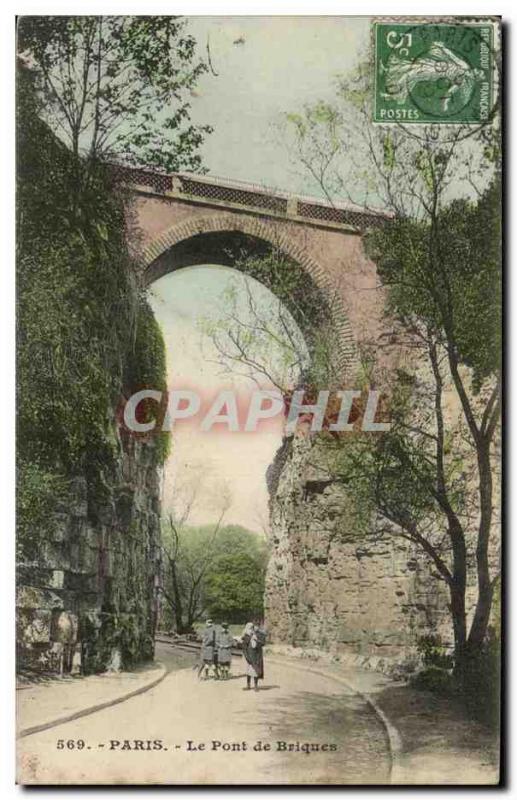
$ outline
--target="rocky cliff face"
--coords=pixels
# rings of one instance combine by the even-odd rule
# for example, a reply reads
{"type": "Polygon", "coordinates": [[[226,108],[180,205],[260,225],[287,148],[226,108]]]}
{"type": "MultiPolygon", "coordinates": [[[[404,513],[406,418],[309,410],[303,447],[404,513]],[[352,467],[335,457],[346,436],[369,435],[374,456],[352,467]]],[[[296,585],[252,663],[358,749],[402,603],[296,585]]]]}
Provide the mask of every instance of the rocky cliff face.
{"type": "Polygon", "coordinates": [[[157,585],[160,565],[160,487],[155,444],[116,432],[116,445],[118,454],[110,474],[104,476],[105,486],[102,500],[92,496],[86,476],[78,476],[72,482],[66,507],[61,507],[53,520],[51,537],[43,542],[31,561],[19,565],[17,600],[17,633],[18,667],[47,671],[78,671],[89,672],[124,667],[153,656],[157,585]]]}
{"type": "Polygon", "coordinates": [[[271,555],[268,568],[265,607],[267,624],[273,641],[299,646],[385,657],[399,661],[411,656],[419,637],[427,633],[439,633],[446,642],[452,638],[447,612],[448,593],[442,583],[432,577],[429,565],[423,555],[404,542],[393,538],[378,541],[359,535],[354,522],[354,501],[343,486],[330,482],[325,468],[324,445],[317,437],[299,435],[285,440],[268,475],[271,498],[271,555]]]}

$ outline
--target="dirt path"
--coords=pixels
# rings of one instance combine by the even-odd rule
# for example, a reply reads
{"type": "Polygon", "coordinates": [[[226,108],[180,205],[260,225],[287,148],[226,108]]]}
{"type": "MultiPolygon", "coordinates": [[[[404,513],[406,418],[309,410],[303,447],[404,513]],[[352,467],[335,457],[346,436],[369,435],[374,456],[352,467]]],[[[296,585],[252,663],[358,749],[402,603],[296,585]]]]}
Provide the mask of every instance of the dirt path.
{"type": "MultiPolygon", "coordinates": [[[[312,674],[285,664],[266,663],[266,678],[259,692],[244,690],[245,679],[236,675],[228,682],[206,681],[198,682],[192,669],[171,672],[160,684],[145,694],[78,720],[20,740],[18,777],[25,783],[93,784],[97,783],[232,784],[385,784],[389,782],[390,756],[385,730],[380,720],[364,700],[329,677],[312,674]]],[[[241,662],[235,660],[233,673],[242,672],[241,662]]]]}

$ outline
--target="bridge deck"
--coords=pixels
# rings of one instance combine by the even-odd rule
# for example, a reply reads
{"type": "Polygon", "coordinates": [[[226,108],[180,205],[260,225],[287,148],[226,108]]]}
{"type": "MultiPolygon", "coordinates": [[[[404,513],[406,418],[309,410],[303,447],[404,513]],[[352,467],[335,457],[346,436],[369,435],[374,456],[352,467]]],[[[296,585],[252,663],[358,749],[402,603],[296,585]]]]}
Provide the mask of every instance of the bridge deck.
{"type": "Polygon", "coordinates": [[[366,209],[350,204],[327,202],[317,198],[294,195],[260,186],[237,181],[230,181],[203,175],[180,173],[166,174],[143,169],[116,165],[115,170],[118,176],[133,187],[138,193],[157,195],[192,203],[254,213],[322,227],[340,228],[359,233],[369,227],[381,225],[389,218],[389,214],[378,210],[366,209]]]}

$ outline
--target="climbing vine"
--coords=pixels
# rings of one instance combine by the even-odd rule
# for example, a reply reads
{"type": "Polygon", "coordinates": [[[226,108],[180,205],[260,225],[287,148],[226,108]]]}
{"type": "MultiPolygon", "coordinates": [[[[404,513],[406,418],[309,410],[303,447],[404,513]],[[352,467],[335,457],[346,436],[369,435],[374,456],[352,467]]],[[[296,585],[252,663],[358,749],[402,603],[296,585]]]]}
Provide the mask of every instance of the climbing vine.
{"type": "MultiPolygon", "coordinates": [[[[91,180],[79,190],[74,181],[70,154],[40,119],[30,74],[22,69],[18,85],[18,127],[17,378],[19,544],[21,551],[30,551],[30,543],[45,533],[51,509],[66,493],[69,481],[78,473],[87,476],[89,494],[100,499],[106,488],[106,479],[120,451],[114,423],[114,410],[129,374],[134,384],[152,379],[159,385],[166,385],[163,338],[137,285],[135,265],[129,250],[125,206],[108,170],[99,164],[92,173],[91,180]]],[[[168,450],[165,434],[156,458],[164,459],[168,450]]]]}

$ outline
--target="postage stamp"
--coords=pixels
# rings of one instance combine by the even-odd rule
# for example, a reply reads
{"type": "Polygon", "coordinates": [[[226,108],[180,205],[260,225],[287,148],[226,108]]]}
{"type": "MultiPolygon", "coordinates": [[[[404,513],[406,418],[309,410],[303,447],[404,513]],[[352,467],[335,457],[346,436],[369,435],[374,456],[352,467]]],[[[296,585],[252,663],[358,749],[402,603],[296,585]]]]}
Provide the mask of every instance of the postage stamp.
{"type": "Polygon", "coordinates": [[[414,23],[404,24],[375,23],[374,47],[375,67],[374,122],[477,124],[488,120],[492,106],[493,84],[493,26],[464,23],[453,24],[414,23]]]}

